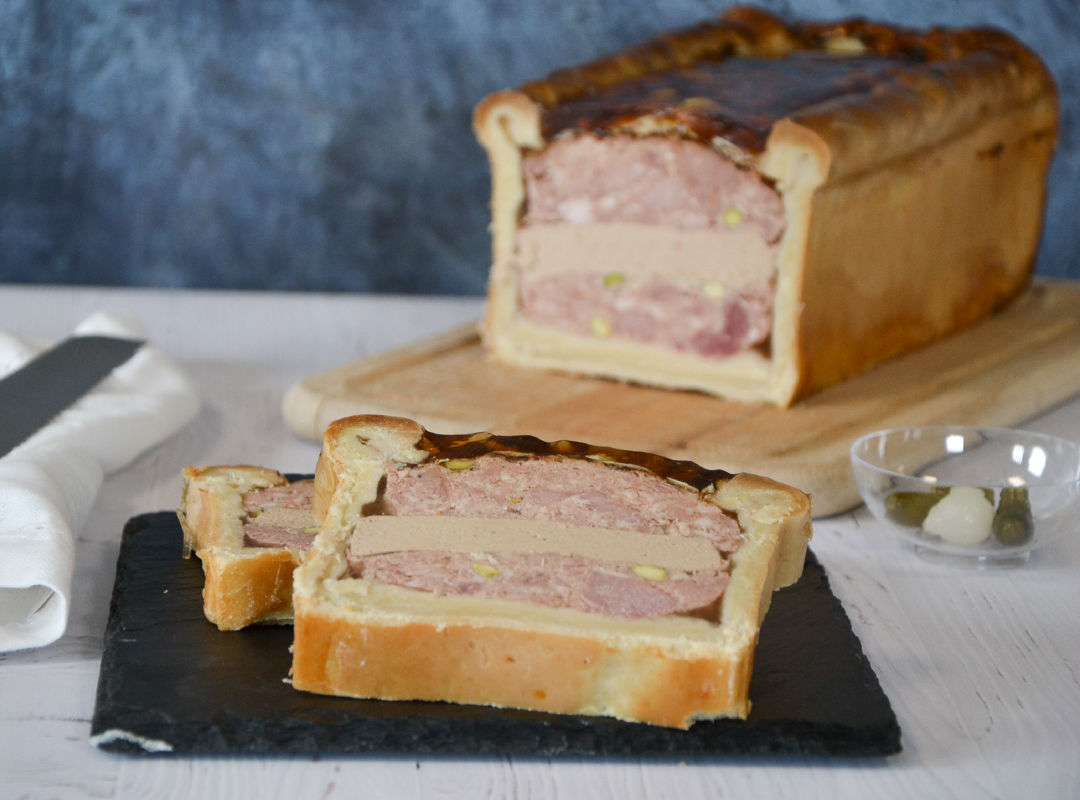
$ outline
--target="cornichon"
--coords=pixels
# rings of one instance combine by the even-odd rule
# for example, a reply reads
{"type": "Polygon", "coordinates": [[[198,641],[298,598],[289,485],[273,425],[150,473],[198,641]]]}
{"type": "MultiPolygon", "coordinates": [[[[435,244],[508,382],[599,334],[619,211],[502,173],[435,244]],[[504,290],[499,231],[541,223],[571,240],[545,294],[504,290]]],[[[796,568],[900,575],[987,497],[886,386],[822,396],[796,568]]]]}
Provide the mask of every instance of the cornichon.
{"type": "Polygon", "coordinates": [[[887,496],[884,503],[886,517],[895,524],[907,527],[920,527],[932,507],[948,494],[948,487],[935,487],[929,492],[900,491],[887,496]]]}
{"type": "MultiPolygon", "coordinates": [[[[928,492],[917,492],[907,491],[895,492],[885,498],[885,512],[888,519],[898,525],[909,527],[921,527],[931,508],[943,498],[948,495],[951,487],[935,487],[928,492]]],[[[992,507],[994,500],[993,490],[984,488],[982,490],[992,507]]]]}
{"type": "Polygon", "coordinates": [[[1034,535],[1034,523],[1027,488],[1002,488],[998,507],[992,522],[992,532],[999,541],[1007,545],[1018,545],[1028,542],[1034,535]]]}

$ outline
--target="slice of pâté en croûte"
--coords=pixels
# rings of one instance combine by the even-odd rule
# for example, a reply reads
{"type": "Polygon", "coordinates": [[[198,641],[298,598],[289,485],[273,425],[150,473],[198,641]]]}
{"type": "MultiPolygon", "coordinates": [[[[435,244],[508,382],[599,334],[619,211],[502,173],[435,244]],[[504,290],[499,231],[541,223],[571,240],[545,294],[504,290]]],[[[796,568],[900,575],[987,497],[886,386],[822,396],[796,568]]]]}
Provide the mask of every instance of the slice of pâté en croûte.
{"type": "Polygon", "coordinates": [[[683,729],[699,719],[746,716],[754,649],[772,591],[798,580],[811,533],[810,502],[804,493],[762,477],[706,470],[689,462],[565,441],[548,443],[530,436],[437,435],[404,418],[362,416],[338,420],[328,427],[316,475],[314,511],[322,526],[306,562],[294,572],[293,687],[312,692],[389,700],[421,699],[614,717],[683,729]]]}
{"type": "Polygon", "coordinates": [[[201,560],[205,576],[203,595],[206,618],[223,630],[235,630],[254,623],[287,623],[292,621],[292,574],[313,541],[316,529],[311,509],[314,483],[310,479],[290,480],[282,474],[264,467],[242,466],[185,467],[181,506],[177,512],[184,531],[185,556],[193,553],[201,560]]]}

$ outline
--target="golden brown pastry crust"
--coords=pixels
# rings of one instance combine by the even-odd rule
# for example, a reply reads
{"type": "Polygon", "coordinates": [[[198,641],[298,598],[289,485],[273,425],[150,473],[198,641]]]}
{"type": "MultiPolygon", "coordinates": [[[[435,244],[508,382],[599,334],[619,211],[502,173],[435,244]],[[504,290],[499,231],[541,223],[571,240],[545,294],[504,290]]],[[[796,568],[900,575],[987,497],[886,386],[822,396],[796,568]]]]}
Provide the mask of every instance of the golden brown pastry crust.
{"type": "Polygon", "coordinates": [[[531,437],[436,436],[410,420],[372,416],[341,419],[329,425],[316,475],[322,529],[307,561],[295,572],[294,595],[295,616],[292,681],[295,688],[319,693],[385,699],[424,699],[614,717],[685,729],[697,719],[745,716],[749,710],[748,689],[758,631],[774,590],[794,582],[800,576],[811,529],[809,500],[803,493],[765,478],[745,474],[734,476],[655,456],[566,442],[545,443],[531,437]],[[715,621],[682,617],[628,620],[513,602],[436,595],[347,577],[345,547],[361,509],[376,500],[385,459],[408,464],[469,454],[495,451],[608,458],[641,466],[701,490],[702,496],[736,516],[745,539],[732,557],[732,576],[715,621]]]}
{"type": "Polygon", "coordinates": [[[1007,33],[990,29],[916,31],[858,20],[788,24],[754,7],[735,7],[713,22],[668,34],[640,46],[485,98],[475,109],[474,127],[492,162],[493,263],[483,338],[494,356],[510,363],[601,375],[669,387],[698,389],[743,401],[766,401],[782,405],[980,320],[1018,295],[1029,282],[1041,230],[1046,174],[1057,137],[1057,89],[1036,55],[1007,33]],[[516,234],[525,198],[522,153],[541,150],[552,137],[573,132],[594,134],[671,135],[697,140],[763,175],[783,196],[787,228],[780,244],[771,351],[714,361],[609,339],[593,340],[531,325],[517,317],[516,234]],[[777,116],[758,127],[730,115],[706,97],[635,94],[632,87],[677,74],[670,71],[742,56],[778,57],[805,50],[921,59],[921,67],[897,82],[800,106],[777,105],[777,116]],[[626,89],[631,96],[612,113],[603,98],[626,89]]]}
{"type": "Polygon", "coordinates": [[[292,618],[292,572],[302,560],[302,552],[285,548],[245,547],[242,523],[244,515],[242,496],[252,490],[285,484],[289,482],[281,473],[261,467],[238,465],[237,466],[187,467],[183,470],[182,502],[178,514],[184,533],[184,551],[187,558],[193,552],[201,561],[205,576],[203,595],[205,616],[222,630],[236,630],[257,622],[289,623],[292,618]]]}

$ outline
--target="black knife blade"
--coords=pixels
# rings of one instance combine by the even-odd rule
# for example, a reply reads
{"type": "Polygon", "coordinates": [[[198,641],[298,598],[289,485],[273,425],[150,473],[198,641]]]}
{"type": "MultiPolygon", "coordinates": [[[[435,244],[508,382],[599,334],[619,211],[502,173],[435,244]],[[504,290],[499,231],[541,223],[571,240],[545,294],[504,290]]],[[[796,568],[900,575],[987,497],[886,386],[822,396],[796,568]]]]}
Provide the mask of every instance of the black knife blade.
{"type": "Polygon", "coordinates": [[[0,380],[0,458],[5,455],[54,419],[57,415],[91,390],[128,359],[143,345],[144,341],[101,336],[75,336],[46,351],[0,380]]]}

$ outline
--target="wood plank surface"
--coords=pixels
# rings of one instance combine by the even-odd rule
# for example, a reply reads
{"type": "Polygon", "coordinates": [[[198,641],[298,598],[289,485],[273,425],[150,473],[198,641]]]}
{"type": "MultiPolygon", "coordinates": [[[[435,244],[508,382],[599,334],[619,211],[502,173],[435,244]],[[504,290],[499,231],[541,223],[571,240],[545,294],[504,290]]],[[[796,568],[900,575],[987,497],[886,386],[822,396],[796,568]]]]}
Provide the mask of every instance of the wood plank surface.
{"type": "Polygon", "coordinates": [[[360,413],[380,413],[410,417],[432,430],[449,433],[485,430],[500,434],[532,434],[548,440],[571,439],[692,460],[706,467],[763,474],[810,492],[816,516],[831,515],[859,504],[847,454],[854,439],[873,430],[916,424],[1016,425],[1080,392],[1080,283],[1042,282],[1032,287],[1018,302],[973,328],[818,393],[787,409],[736,403],[694,392],[680,392],[499,364],[487,356],[472,325],[307,378],[291,386],[282,404],[285,421],[294,432],[317,441],[328,423],[340,417],[360,413]]]}

